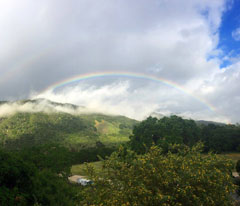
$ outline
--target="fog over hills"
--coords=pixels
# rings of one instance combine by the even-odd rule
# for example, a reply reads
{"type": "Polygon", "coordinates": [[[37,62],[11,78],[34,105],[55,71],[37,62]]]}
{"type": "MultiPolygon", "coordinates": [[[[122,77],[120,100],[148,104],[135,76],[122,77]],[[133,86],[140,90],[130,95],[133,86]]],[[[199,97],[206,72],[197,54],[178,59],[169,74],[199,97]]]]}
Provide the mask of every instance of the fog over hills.
{"type": "Polygon", "coordinates": [[[10,148],[26,147],[40,144],[44,144],[48,142],[55,142],[77,148],[95,146],[96,142],[100,141],[106,144],[118,143],[128,141],[133,128],[137,121],[123,116],[108,115],[91,112],[84,107],[66,103],[66,104],[50,101],[46,99],[35,99],[33,100],[23,100],[12,102],[1,102],[0,109],[0,138],[1,136],[0,144],[10,148]]]}
{"type": "Polygon", "coordinates": [[[49,113],[60,112],[72,114],[77,114],[90,113],[90,111],[86,108],[82,106],[78,106],[73,104],[55,102],[42,98],[39,99],[30,99],[14,101],[1,101],[0,104],[0,117],[4,117],[15,114],[19,112],[24,112],[31,113],[42,112],[49,113]]]}
{"type": "MultiPolygon", "coordinates": [[[[44,98],[37,98],[35,99],[26,99],[14,101],[0,101],[0,117],[6,117],[6,116],[24,112],[31,113],[43,112],[46,113],[54,113],[58,112],[72,114],[72,115],[89,114],[93,114],[97,113],[100,114],[104,114],[114,116],[120,116],[110,112],[106,112],[104,109],[101,113],[101,109],[97,110],[92,109],[86,107],[68,103],[57,102],[44,98]]],[[[145,115],[143,119],[145,119],[149,116],[155,117],[159,119],[163,118],[164,116],[168,116],[175,115],[180,116],[183,118],[188,119],[190,118],[184,116],[180,114],[176,114],[172,113],[168,114],[164,114],[158,111],[154,111],[148,115],[145,115]]],[[[200,120],[195,120],[197,123],[202,124],[225,124],[223,123],[214,121],[200,120]]],[[[191,118],[189,119],[194,119],[195,118],[191,118]]]]}

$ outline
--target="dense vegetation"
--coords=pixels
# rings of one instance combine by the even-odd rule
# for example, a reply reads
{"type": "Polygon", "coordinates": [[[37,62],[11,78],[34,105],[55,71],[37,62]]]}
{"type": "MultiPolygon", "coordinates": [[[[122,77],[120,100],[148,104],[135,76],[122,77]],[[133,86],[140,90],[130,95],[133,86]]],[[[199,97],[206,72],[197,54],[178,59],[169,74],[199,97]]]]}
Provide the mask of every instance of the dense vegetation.
{"type": "Polygon", "coordinates": [[[0,142],[3,147],[10,149],[19,149],[47,143],[58,143],[66,146],[74,150],[79,150],[80,148],[95,147],[96,142],[101,142],[106,145],[112,145],[114,144],[128,141],[128,136],[131,134],[133,126],[138,122],[122,116],[110,116],[99,114],[91,114],[73,115],[65,113],[47,113],[39,112],[37,113],[19,113],[0,119],[0,142]]]}
{"type": "MultiPolygon", "coordinates": [[[[55,113],[35,112],[37,113],[18,113],[0,119],[0,205],[118,205],[233,205],[232,195],[236,187],[233,183],[231,172],[233,168],[233,164],[222,156],[216,155],[217,153],[240,150],[240,127],[236,125],[214,124],[199,124],[192,120],[186,120],[176,116],[166,117],[159,119],[150,117],[139,123],[123,116],[110,116],[99,114],[91,114],[73,115],[61,112],[55,113]],[[71,174],[71,165],[100,160],[102,160],[101,167],[96,174],[91,166],[87,166],[87,174],[95,183],[86,187],[78,185],[69,184],[68,178],[71,174]]],[[[240,163],[237,163],[237,171],[240,171],[240,163]]],[[[69,107],[75,108],[73,104],[69,107]]]]}
{"type": "MultiPolygon", "coordinates": [[[[19,112],[9,116],[3,117],[0,120],[0,198],[0,205],[76,205],[79,191],[79,187],[69,184],[68,178],[71,174],[71,168],[73,164],[77,164],[99,160],[100,155],[103,159],[117,149],[118,144],[128,141],[133,127],[138,122],[122,116],[109,116],[101,114],[90,114],[74,115],[62,112],[37,112],[33,113],[25,112],[19,112]]],[[[77,109],[75,105],[66,105],[73,109],[77,109]]],[[[18,104],[24,104],[30,101],[23,101],[18,104]]],[[[65,103],[59,106],[66,106],[65,103]]],[[[51,105],[56,105],[52,101],[51,105]]]]}
{"type": "MultiPolygon", "coordinates": [[[[96,144],[103,144],[109,148],[117,144],[129,141],[129,135],[131,140],[130,143],[132,149],[138,152],[143,152],[152,145],[152,143],[159,145],[167,151],[167,144],[172,143],[184,144],[191,146],[195,144],[199,141],[203,142],[205,146],[204,150],[207,152],[212,150],[216,152],[235,152],[240,150],[240,125],[229,125],[211,122],[187,120],[177,116],[165,117],[159,119],[150,117],[139,124],[137,121],[121,116],[109,116],[101,114],[88,114],[74,115],[62,112],[37,112],[35,113],[18,113],[5,117],[0,118],[0,143],[4,148],[13,149],[20,149],[48,143],[57,143],[65,146],[75,151],[90,148],[95,148],[96,144]],[[139,125],[134,128],[137,123],[139,125]]],[[[73,110],[79,108],[74,105],[49,102],[52,107],[56,106],[60,106],[66,109],[70,108],[73,110]]],[[[27,100],[18,102],[18,104],[36,103],[41,100],[27,100]]]]}
{"type": "Polygon", "coordinates": [[[191,149],[187,147],[176,149],[176,145],[172,148],[175,152],[162,153],[162,150],[153,145],[145,155],[138,155],[134,152],[122,147],[103,163],[103,169],[106,174],[106,178],[100,178],[89,165],[88,170],[89,174],[94,181],[94,186],[91,186],[81,191],[81,205],[103,205],[110,206],[114,205],[118,206],[129,205],[143,206],[166,205],[170,206],[175,205],[190,206],[197,205],[201,206],[210,205],[216,205],[229,206],[234,204],[230,194],[233,193],[236,187],[233,184],[231,174],[232,165],[231,161],[224,159],[224,157],[213,154],[201,154],[201,145],[197,145],[191,149]]]}
{"type": "Polygon", "coordinates": [[[87,173],[95,183],[86,187],[69,184],[67,178],[71,165],[71,154],[63,147],[56,145],[48,145],[33,149],[33,151],[20,151],[14,152],[0,151],[0,186],[0,205],[100,205],[164,205],[233,205],[233,201],[231,195],[237,187],[233,185],[231,173],[233,165],[230,161],[221,156],[212,153],[204,154],[201,151],[201,145],[199,144],[191,148],[186,146],[172,145],[167,153],[163,152],[158,146],[152,146],[147,153],[140,155],[122,146],[108,158],[103,161],[102,173],[105,173],[104,178],[94,171],[91,166],[87,166],[87,173]]]}
{"type": "Polygon", "coordinates": [[[150,117],[143,121],[133,129],[133,133],[130,137],[130,148],[138,153],[144,153],[154,144],[160,146],[166,153],[169,144],[182,144],[186,145],[191,146],[195,144],[200,141],[204,143],[204,152],[212,151],[220,153],[223,152],[238,152],[240,148],[240,125],[210,124],[198,124],[192,120],[187,120],[177,116],[172,116],[170,117],[165,117],[161,119],[150,117]]]}
{"type": "MultiPolygon", "coordinates": [[[[63,205],[61,206],[70,205],[68,206],[74,205],[74,198],[76,194],[76,189],[67,183],[67,179],[62,174],[66,174],[65,172],[70,170],[69,164],[72,162],[66,162],[67,156],[57,155],[60,154],[65,154],[65,149],[61,147],[55,148],[53,147],[56,152],[49,151],[49,155],[44,154],[44,161],[42,158],[43,154],[37,152],[32,156],[26,157],[24,154],[4,151],[0,151],[0,199],[0,205],[12,206],[13,205],[35,205],[33,204],[42,205],[63,205]]],[[[47,148],[50,149],[49,145],[47,148]]]]}

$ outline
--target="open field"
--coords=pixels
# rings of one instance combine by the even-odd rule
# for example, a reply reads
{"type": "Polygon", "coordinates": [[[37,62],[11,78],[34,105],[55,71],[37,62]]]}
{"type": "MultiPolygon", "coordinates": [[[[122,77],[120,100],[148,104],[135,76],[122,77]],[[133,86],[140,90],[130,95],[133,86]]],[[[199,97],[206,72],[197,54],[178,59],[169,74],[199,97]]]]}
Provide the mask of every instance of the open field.
{"type": "Polygon", "coordinates": [[[223,154],[220,155],[222,155],[229,159],[233,160],[234,164],[235,163],[239,160],[240,160],[240,153],[227,153],[223,154]]]}
{"type": "MultiPolygon", "coordinates": [[[[80,175],[84,176],[88,175],[86,173],[86,165],[84,164],[80,164],[76,165],[73,165],[71,169],[72,175],[80,175]]],[[[240,153],[227,153],[223,154],[219,154],[224,156],[229,159],[230,159],[236,164],[237,161],[240,160],[240,153]]],[[[95,162],[87,163],[90,164],[95,169],[96,173],[100,175],[105,175],[100,173],[102,173],[101,169],[102,167],[102,162],[100,161],[95,162]]],[[[234,170],[235,172],[235,167],[234,170]]]]}
{"type": "MultiPolygon", "coordinates": [[[[73,165],[71,169],[72,175],[78,175],[87,176],[86,171],[86,164],[81,164],[77,165],[73,165]]],[[[102,162],[100,161],[95,162],[87,163],[92,166],[93,166],[93,167],[95,170],[97,174],[102,175],[101,173],[103,172],[101,170],[102,166],[102,162]]]]}
{"type": "Polygon", "coordinates": [[[235,167],[238,160],[240,160],[240,153],[226,153],[224,154],[220,154],[222,155],[229,159],[230,159],[234,162],[235,166],[234,167],[233,172],[236,172],[236,168],[235,167]]]}

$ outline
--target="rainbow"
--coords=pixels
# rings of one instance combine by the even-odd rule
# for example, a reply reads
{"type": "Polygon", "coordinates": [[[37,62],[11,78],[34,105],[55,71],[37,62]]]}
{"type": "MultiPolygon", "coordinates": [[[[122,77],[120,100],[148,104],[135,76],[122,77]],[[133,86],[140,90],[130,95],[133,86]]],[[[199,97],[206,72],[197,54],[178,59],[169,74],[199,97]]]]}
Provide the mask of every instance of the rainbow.
{"type": "Polygon", "coordinates": [[[142,74],[142,73],[122,72],[98,72],[96,73],[90,73],[74,76],[55,83],[49,86],[39,93],[40,94],[44,93],[48,91],[53,91],[57,89],[73,83],[79,82],[79,81],[97,78],[108,77],[118,77],[135,78],[140,79],[149,80],[164,84],[171,87],[176,89],[190,96],[207,107],[210,110],[214,112],[216,111],[216,108],[205,100],[205,99],[199,97],[193,94],[185,88],[179,85],[178,84],[165,79],[150,75],[142,74]]]}

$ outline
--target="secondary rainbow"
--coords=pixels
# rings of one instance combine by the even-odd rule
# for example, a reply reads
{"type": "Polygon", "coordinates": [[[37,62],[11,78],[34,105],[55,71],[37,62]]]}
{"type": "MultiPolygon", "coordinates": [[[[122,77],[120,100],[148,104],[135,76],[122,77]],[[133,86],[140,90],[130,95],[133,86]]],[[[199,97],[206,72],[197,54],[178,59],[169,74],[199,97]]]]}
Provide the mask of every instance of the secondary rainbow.
{"type": "Polygon", "coordinates": [[[192,97],[203,104],[210,109],[210,110],[215,112],[216,108],[205,100],[205,99],[199,97],[193,94],[185,88],[176,83],[173,82],[165,79],[150,75],[142,74],[142,73],[122,72],[100,72],[96,73],[90,73],[74,76],[55,83],[51,85],[39,93],[40,94],[50,90],[53,91],[56,89],[63,87],[70,84],[78,82],[82,80],[86,80],[95,78],[110,77],[120,77],[133,78],[149,80],[161,83],[176,89],[192,97]]]}

